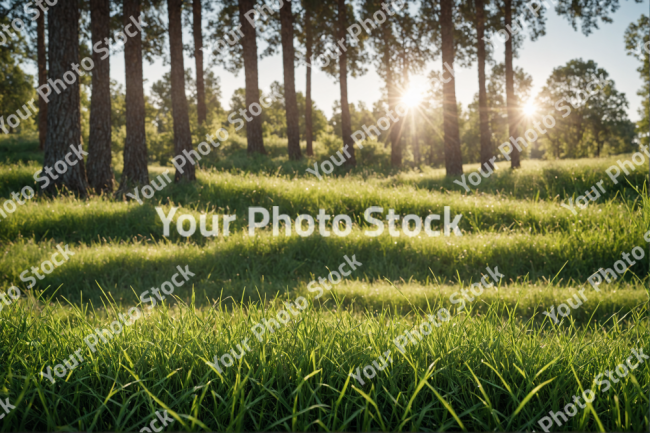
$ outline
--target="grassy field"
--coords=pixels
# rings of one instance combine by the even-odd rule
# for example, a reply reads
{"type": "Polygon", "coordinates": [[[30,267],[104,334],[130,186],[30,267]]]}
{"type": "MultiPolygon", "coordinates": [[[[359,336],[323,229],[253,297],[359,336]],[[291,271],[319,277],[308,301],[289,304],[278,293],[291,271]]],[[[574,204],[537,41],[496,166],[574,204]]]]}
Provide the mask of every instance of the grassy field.
{"type": "MultiPolygon", "coordinates": [[[[311,431],[404,430],[543,431],[539,421],[569,404],[589,388],[596,397],[551,431],[649,431],[650,366],[647,360],[606,386],[606,375],[640,349],[650,354],[648,308],[650,263],[645,235],[650,229],[650,202],[645,194],[648,165],[612,183],[604,170],[627,156],[554,162],[523,161],[523,168],[513,173],[503,161],[496,172],[468,194],[441,170],[427,167],[390,170],[381,146],[364,146],[360,167],[350,172],[338,171],[320,181],[305,170],[329,155],[329,150],[317,145],[317,158],[291,163],[282,140],[268,141],[269,157],[248,158],[238,138],[208,156],[195,184],[169,185],[143,204],[102,196],[77,197],[64,193],[56,197],[36,196],[0,222],[2,293],[14,284],[24,295],[0,310],[0,399],[14,406],[0,424],[1,431],[141,431],[166,410],[173,420],[164,430],[311,431]],[[348,214],[356,224],[349,236],[272,236],[270,228],[248,236],[248,207],[280,207],[281,213],[317,215],[321,207],[329,214],[348,214]],[[365,237],[364,210],[371,206],[395,209],[397,215],[442,213],[446,205],[454,215],[463,214],[459,226],[463,236],[365,237]],[[173,223],[170,237],[164,237],[158,206],[166,213],[176,206],[176,215],[237,215],[227,237],[179,236],[173,223]],[[609,268],[638,245],[647,253],[616,280],[594,289],[586,280],[601,268],[609,268]],[[23,272],[39,265],[66,243],[74,255],[30,289],[20,277],[23,272]],[[354,255],[360,266],[317,300],[307,285],[334,270],[354,255]],[[178,272],[177,265],[194,273],[151,310],[140,294],[162,286],[178,272]],[[602,179],[606,193],[575,215],[559,205],[584,193],[602,179]],[[475,296],[467,291],[489,274],[487,267],[504,275],[498,283],[475,296]],[[97,339],[91,352],[88,336],[114,324],[121,325],[113,339],[97,339]],[[542,315],[570,299],[575,306],[566,317],[542,315]],[[131,322],[121,318],[135,307],[145,314],[131,322]],[[52,370],[67,359],[70,367],[58,377],[52,370]],[[76,367],[69,358],[76,350],[82,359],[76,367]],[[465,309],[456,301],[467,292],[465,309]],[[278,327],[261,331],[274,318],[278,327]]],[[[43,164],[35,142],[27,140],[0,141],[0,196],[6,198],[27,185],[37,188],[32,176],[43,164]]],[[[152,178],[167,168],[151,166],[152,178]]],[[[465,174],[479,166],[465,165],[465,174]]]]}

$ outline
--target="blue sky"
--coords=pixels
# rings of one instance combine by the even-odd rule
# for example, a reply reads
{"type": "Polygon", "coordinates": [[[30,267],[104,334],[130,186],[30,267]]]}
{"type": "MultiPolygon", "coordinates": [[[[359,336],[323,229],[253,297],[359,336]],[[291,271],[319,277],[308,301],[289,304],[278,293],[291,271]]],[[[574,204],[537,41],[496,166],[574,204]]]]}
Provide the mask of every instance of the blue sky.
{"type": "MultiPolygon", "coordinates": [[[[608,72],[615,83],[617,89],[625,93],[630,103],[629,116],[634,121],[639,119],[638,111],[642,100],[635,94],[642,87],[642,81],[637,69],[639,62],[625,53],[624,32],[628,25],[644,14],[648,14],[650,8],[648,0],[638,4],[631,0],[621,0],[621,7],[613,16],[613,24],[603,24],[588,37],[572,29],[568,21],[559,17],[552,11],[547,15],[546,35],[534,42],[526,40],[514,65],[521,67],[533,77],[533,95],[539,91],[554,68],[576,58],[594,61],[608,72]]],[[[359,78],[351,78],[349,82],[349,102],[364,101],[369,107],[380,98],[382,83],[372,66],[366,74],[359,78]]],[[[313,98],[318,107],[330,116],[334,102],[339,99],[339,84],[322,72],[314,70],[313,79],[313,98]]],[[[458,101],[466,107],[478,90],[476,66],[456,71],[456,90],[458,101]]],[[[281,54],[259,61],[259,81],[261,89],[268,91],[273,81],[283,81],[281,54]]],[[[223,103],[226,107],[235,88],[244,87],[243,70],[236,76],[216,67],[214,73],[221,78],[223,103]]],[[[160,59],[152,65],[144,63],[145,87],[147,92],[153,82],[160,79],[169,68],[160,59]]],[[[111,58],[111,78],[124,84],[124,58],[122,53],[116,53],[111,58]]],[[[424,77],[430,70],[440,70],[440,60],[428,64],[423,76],[412,78],[422,88],[429,87],[424,77]]],[[[305,91],[305,67],[298,67],[296,73],[298,91],[305,91]]],[[[193,67],[194,59],[185,56],[185,68],[193,67]]],[[[190,35],[187,30],[184,35],[184,44],[191,43],[190,35]]],[[[497,53],[494,60],[503,61],[503,53],[497,53]]]]}

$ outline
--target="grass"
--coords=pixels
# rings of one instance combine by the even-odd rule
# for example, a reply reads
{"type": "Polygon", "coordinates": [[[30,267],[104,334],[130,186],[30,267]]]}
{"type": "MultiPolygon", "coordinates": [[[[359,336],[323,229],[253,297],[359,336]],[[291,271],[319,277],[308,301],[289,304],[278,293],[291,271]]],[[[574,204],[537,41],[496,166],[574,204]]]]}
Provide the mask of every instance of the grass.
{"type": "MultiPolygon", "coordinates": [[[[624,155],[605,159],[550,162],[526,161],[516,173],[502,167],[470,194],[444,176],[442,169],[423,168],[387,169],[382,152],[371,146],[358,169],[338,172],[320,181],[303,170],[328,156],[328,149],[316,144],[316,159],[288,161],[282,140],[268,141],[269,158],[248,158],[237,137],[205,161],[195,184],[170,185],[143,205],[103,196],[39,195],[0,222],[0,285],[4,291],[14,284],[26,295],[0,310],[0,397],[17,406],[3,420],[1,431],[137,431],[150,424],[157,410],[167,410],[176,421],[165,430],[309,431],[540,430],[539,419],[562,408],[588,387],[597,394],[593,403],[553,431],[648,431],[649,425],[650,366],[645,362],[606,391],[593,378],[616,367],[640,347],[650,354],[648,320],[649,256],[630,267],[622,277],[594,291],[586,280],[600,268],[610,268],[636,245],[649,252],[643,235],[650,230],[650,203],[643,192],[648,166],[613,184],[604,171],[624,155]],[[348,214],[355,223],[348,237],[273,237],[269,229],[247,236],[248,206],[277,207],[285,214],[348,214]],[[449,205],[452,215],[461,214],[462,237],[367,237],[363,211],[370,206],[394,208],[399,215],[440,213],[449,205]],[[139,294],[170,279],[179,264],[197,274],[153,310],[92,353],[82,340],[96,329],[105,328],[134,305],[146,311],[139,294]],[[177,214],[234,214],[230,236],[183,238],[173,231],[165,238],[154,207],[179,207],[177,214]],[[400,354],[393,341],[442,308],[449,309],[452,319],[400,354]],[[29,290],[19,278],[22,272],[45,261],[64,243],[76,254],[29,290]],[[317,300],[307,286],[312,280],[325,276],[353,253],[362,266],[317,300]],[[273,333],[268,330],[259,342],[253,331],[257,322],[274,317],[299,295],[308,300],[307,308],[273,333]],[[497,268],[505,277],[459,311],[450,299],[487,275],[486,267],[497,268]],[[607,193],[575,216],[559,204],[580,194],[602,179],[607,193]],[[80,349],[85,361],[54,383],[39,375],[80,349]],[[542,313],[571,299],[583,287],[588,300],[557,323],[542,313]],[[371,364],[390,349],[392,363],[363,385],[348,374],[371,364]],[[247,338],[251,349],[232,367],[220,370],[208,365],[247,338]]],[[[32,176],[43,160],[34,141],[0,141],[0,197],[29,185],[36,188],[32,176]]],[[[166,168],[149,167],[153,176],[166,168]]],[[[466,164],[465,174],[478,167],[466,164]]]]}

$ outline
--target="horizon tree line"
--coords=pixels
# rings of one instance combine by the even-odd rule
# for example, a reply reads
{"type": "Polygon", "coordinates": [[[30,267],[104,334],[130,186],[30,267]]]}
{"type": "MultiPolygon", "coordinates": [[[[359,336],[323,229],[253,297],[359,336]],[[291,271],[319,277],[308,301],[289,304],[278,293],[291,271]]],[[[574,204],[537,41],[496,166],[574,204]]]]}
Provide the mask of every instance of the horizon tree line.
{"type": "MultiPolygon", "coordinates": [[[[442,131],[446,172],[448,176],[462,175],[463,169],[454,65],[469,66],[476,59],[478,67],[478,105],[480,140],[480,163],[489,165],[495,150],[490,126],[485,65],[493,60],[499,45],[492,42],[501,39],[503,45],[507,123],[509,136],[519,137],[523,120],[519,98],[515,91],[515,71],[513,60],[527,35],[532,41],[545,34],[545,8],[534,8],[523,0],[401,0],[403,7],[397,9],[395,1],[365,0],[316,0],[284,1],[279,10],[273,10],[278,1],[252,0],[166,0],[84,0],[59,3],[48,11],[47,18],[42,13],[36,21],[36,41],[39,86],[49,79],[60,79],[72,63],[79,63],[80,11],[89,11],[92,46],[141,17],[146,24],[132,37],[127,37],[124,46],[126,94],[126,137],[124,145],[124,168],[117,194],[123,194],[134,186],[149,184],[145,127],[145,105],[143,81],[143,59],[150,61],[164,52],[163,34],[168,33],[169,41],[172,112],[175,156],[193,150],[185,89],[183,47],[183,7],[191,17],[196,79],[196,103],[199,126],[206,121],[203,10],[218,7],[217,19],[209,22],[207,40],[225,39],[229,42],[221,51],[213,49],[211,65],[217,64],[234,73],[244,69],[246,106],[260,102],[257,41],[261,38],[268,44],[261,58],[282,50],[288,157],[294,161],[302,158],[295,84],[296,57],[304,57],[307,63],[305,119],[307,157],[313,155],[312,100],[312,79],[313,59],[329,53],[332,61],[320,68],[339,82],[342,138],[351,154],[345,165],[356,166],[348,92],[348,78],[364,74],[371,60],[384,81],[387,106],[393,110],[400,97],[400,90],[409,87],[409,77],[422,71],[427,62],[439,58],[452,79],[442,80],[442,131]],[[362,21],[367,31],[352,39],[347,28],[362,21]],[[160,16],[164,5],[167,9],[167,27],[160,16]],[[248,21],[254,9],[263,13],[257,13],[253,24],[248,21]]],[[[111,159],[110,59],[93,50],[92,88],[87,166],[80,162],[49,187],[62,186],[83,193],[88,189],[109,193],[115,188],[111,159]]],[[[44,165],[53,164],[66,152],[70,143],[81,143],[79,100],[80,85],[78,81],[59,95],[51,94],[51,108],[40,99],[39,142],[45,153],[44,165]]],[[[557,12],[586,35],[598,28],[598,21],[607,22],[618,7],[618,0],[608,1],[608,7],[594,8],[589,0],[550,0],[557,12]]],[[[419,137],[414,115],[391,126],[386,144],[391,146],[391,166],[402,166],[405,135],[410,136],[415,162],[420,163],[419,137]]],[[[248,154],[266,154],[260,116],[245,124],[248,154]]],[[[0,16],[21,16],[24,0],[14,0],[0,10],[0,16]]],[[[196,180],[194,166],[187,166],[184,173],[176,172],[175,181],[196,180]]],[[[512,152],[512,169],[521,167],[519,152],[512,152]]]]}

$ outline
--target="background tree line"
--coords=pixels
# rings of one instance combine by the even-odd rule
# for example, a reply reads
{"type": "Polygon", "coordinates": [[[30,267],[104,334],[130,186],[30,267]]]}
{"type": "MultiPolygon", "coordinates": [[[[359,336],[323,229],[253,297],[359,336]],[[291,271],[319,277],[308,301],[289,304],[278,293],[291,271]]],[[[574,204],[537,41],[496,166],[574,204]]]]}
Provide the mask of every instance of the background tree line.
{"type": "MultiPolygon", "coordinates": [[[[260,102],[258,59],[282,52],[283,82],[273,84],[273,93],[280,95],[263,114],[246,123],[240,134],[245,135],[248,154],[266,154],[265,137],[273,134],[286,139],[289,159],[303,158],[302,140],[306,156],[314,155],[313,142],[320,137],[336,134],[352,153],[346,164],[355,167],[357,159],[351,136],[354,131],[373,124],[401,101],[414,75],[423,73],[429,61],[440,61],[443,73],[429,72],[430,86],[421,102],[376,139],[389,149],[392,167],[408,164],[444,165],[449,176],[462,174],[463,163],[476,162],[489,165],[498,145],[520,135],[529,127],[533,116],[526,116],[522,104],[530,98],[531,77],[513,63],[527,36],[531,41],[545,35],[545,8],[534,9],[523,0],[405,0],[402,8],[377,0],[306,0],[285,2],[277,12],[271,13],[278,0],[98,0],[60,1],[33,21],[20,0],[0,1],[0,24],[21,18],[29,27],[0,49],[0,115],[7,117],[34,95],[31,78],[19,66],[30,59],[38,65],[38,86],[59,78],[83,57],[93,57],[94,70],[59,95],[52,93],[49,105],[39,99],[39,115],[32,125],[27,121],[18,128],[37,127],[47,167],[63,157],[72,143],[87,142],[88,160],[71,168],[50,187],[64,186],[82,193],[89,189],[112,193],[116,188],[113,172],[114,152],[121,152],[123,168],[118,194],[149,182],[147,163],[154,159],[164,163],[190,149],[221,127],[230,127],[227,114],[260,102]],[[383,97],[371,107],[348,102],[348,77],[360,76],[373,66],[383,81],[383,97]],[[340,84],[340,98],[329,121],[312,101],[312,69],[320,68],[340,84]],[[479,92],[465,110],[456,100],[456,79],[448,79],[454,68],[469,66],[477,62],[479,92]],[[245,72],[245,88],[234,91],[228,113],[222,108],[220,82],[211,69],[218,64],[231,73],[245,72]],[[91,48],[108,38],[113,41],[111,51],[123,51],[126,71],[124,89],[110,80],[110,60],[91,48]],[[150,96],[144,93],[142,63],[162,56],[170,72],[152,86],[150,96]],[[143,30],[123,43],[114,42],[132,18],[144,20],[143,30]],[[296,64],[307,61],[305,95],[296,90],[296,64]],[[346,29],[363,19],[368,30],[353,39],[346,29]],[[244,14],[262,6],[264,11],[251,26],[244,14]],[[185,66],[184,50],[194,58],[193,71],[185,66]],[[183,42],[183,28],[191,29],[192,40],[183,42]],[[331,60],[326,66],[315,60],[326,54],[331,60]]],[[[559,123],[531,148],[531,156],[553,158],[595,156],[632,150],[634,137],[648,142],[648,81],[638,93],[644,98],[641,122],[634,126],[626,116],[627,100],[611,83],[568,117],[555,116],[559,123]]],[[[554,112],[557,99],[575,97],[575,91],[596,77],[609,77],[591,60],[576,59],[554,70],[536,100],[540,114],[554,112]]],[[[618,8],[618,0],[597,4],[590,0],[554,0],[555,11],[588,36],[618,8]]],[[[625,36],[626,50],[641,61],[640,74],[648,78],[648,49],[638,49],[649,40],[650,26],[647,15],[630,25],[625,36]]],[[[194,181],[194,166],[187,165],[184,173],[176,172],[176,181],[194,181]]],[[[520,167],[520,153],[512,152],[511,167],[520,167]]]]}

